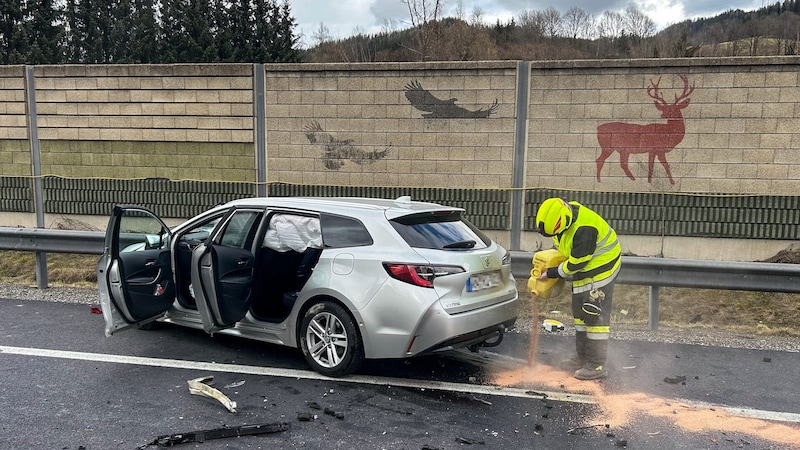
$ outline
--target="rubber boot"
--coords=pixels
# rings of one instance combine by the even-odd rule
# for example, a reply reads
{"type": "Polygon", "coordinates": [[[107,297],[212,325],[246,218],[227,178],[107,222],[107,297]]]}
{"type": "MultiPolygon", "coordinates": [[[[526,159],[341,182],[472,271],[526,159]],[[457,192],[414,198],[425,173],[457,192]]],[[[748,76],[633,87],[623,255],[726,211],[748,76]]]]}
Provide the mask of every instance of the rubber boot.
{"type": "Polygon", "coordinates": [[[575,341],[576,345],[576,354],[571,357],[571,358],[560,361],[559,366],[562,370],[573,372],[583,367],[587,363],[586,354],[586,347],[588,339],[586,331],[576,331],[575,341]]]}
{"type": "Polygon", "coordinates": [[[588,340],[586,348],[586,353],[587,361],[583,367],[574,372],[574,377],[580,380],[594,380],[608,377],[608,372],[605,366],[608,344],[608,340],[588,340]]]}

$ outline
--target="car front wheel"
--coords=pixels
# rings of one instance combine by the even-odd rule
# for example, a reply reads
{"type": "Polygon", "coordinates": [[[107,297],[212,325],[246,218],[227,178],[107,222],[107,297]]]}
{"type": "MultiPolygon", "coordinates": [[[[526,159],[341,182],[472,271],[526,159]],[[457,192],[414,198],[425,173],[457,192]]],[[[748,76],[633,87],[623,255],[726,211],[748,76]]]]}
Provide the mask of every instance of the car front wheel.
{"type": "Polygon", "coordinates": [[[321,374],[333,377],[339,377],[358,371],[364,359],[363,345],[357,328],[350,314],[340,305],[329,301],[322,301],[311,306],[305,314],[301,324],[300,333],[300,346],[306,360],[313,369],[321,374]]]}

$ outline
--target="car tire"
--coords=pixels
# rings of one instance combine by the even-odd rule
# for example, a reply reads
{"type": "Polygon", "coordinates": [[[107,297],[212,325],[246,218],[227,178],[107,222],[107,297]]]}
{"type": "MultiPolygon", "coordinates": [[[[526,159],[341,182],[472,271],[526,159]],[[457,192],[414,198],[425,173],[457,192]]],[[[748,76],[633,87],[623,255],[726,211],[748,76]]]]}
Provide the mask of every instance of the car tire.
{"type": "Polygon", "coordinates": [[[314,370],[324,375],[332,377],[340,377],[358,371],[364,359],[364,351],[361,337],[353,319],[346,309],[336,303],[329,301],[323,301],[314,304],[305,312],[299,331],[300,347],[307,362],[314,370]]]}

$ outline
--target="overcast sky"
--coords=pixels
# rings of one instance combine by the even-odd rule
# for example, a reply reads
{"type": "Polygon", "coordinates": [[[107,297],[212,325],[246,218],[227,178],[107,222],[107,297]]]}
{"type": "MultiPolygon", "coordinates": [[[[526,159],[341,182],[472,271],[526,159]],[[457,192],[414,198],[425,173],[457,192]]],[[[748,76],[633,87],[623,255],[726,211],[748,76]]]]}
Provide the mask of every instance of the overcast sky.
{"type": "MultiPolygon", "coordinates": [[[[598,17],[605,10],[622,12],[628,5],[634,4],[655,22],[658,30],[685,19],[713,16],[731,9],[749,11],[778,2],[777,0],[503,0],[444,0],[444,13],[442,17],[454,16],[460,2],[468,20],[475,5],[480,5],[484,24],[494,24],[499,19],[504,23],[524,12],[544,10],[551,6],[563,13],[572,6],[576,6],[598,17]]],[[[389,24],[393,24],[393,29],[399,30],[410,27],[408,7],[400,0],[289,0],[291,11],[298,24],[296,32],[304,36],[304,42],[307,46],[314,43],[312,37],[322,24],[328,28],[331,37],[342,39],[360,32],[368,34],[378,33],[389,24]]]]}

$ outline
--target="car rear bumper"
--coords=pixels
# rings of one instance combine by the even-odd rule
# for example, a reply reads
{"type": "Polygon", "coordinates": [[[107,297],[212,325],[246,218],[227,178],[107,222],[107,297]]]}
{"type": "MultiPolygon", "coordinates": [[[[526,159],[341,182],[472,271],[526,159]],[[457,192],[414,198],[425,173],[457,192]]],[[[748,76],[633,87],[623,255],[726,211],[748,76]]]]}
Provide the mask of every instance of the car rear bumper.
{"type": "Polygon", "coordinates": [[[420,355],[442,350],[461,348],[495,339],[499,334],[514,325],[518,315],[518,298],[516,294],[512,299],[483,308],[462,313],[450,315],[444,311],[438,303],[430,309],[416,331],[404,354],[407,357],[420,355]]]}
{"type": "Polygon", "coordinates": [[[451,338],[419,352],[413,356],[420,356],[436,352],[451,350],[468,347],[474,345],[479,345],[491,341],[493,346],[495,342],[499,343],[502,339],[505,332],[509,329],[514,326],[517,318],[515,317],[503,323],[451,338]]]}

